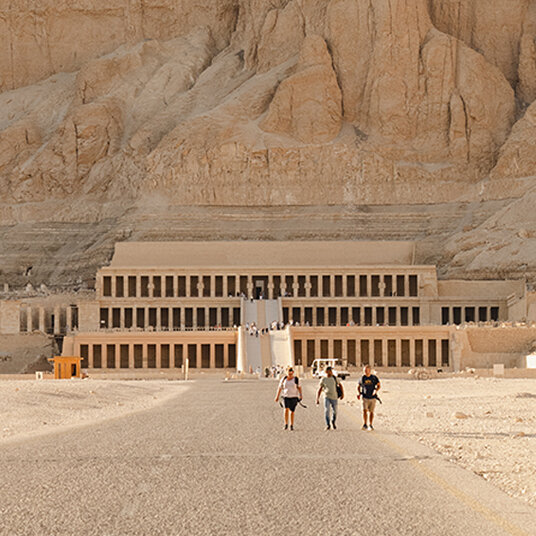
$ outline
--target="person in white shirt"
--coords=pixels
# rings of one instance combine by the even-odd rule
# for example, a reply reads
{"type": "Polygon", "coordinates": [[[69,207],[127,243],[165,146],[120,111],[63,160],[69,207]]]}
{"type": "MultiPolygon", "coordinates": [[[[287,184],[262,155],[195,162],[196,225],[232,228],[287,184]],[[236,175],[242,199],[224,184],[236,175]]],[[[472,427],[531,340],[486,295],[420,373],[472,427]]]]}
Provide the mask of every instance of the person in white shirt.
{"type": "Polygon", "coordinates": [[[276,404],[279,400],[279,397],[282,396],[284,401],[284,428],[285,430],[289,429],[289,419],[290,421],[290,431],[294,430],[294,418],[296,406],[303,399],[302,390],[298,378],[294,375],[294,371],[292,367],[287,368],[287,374],[280,381],[275,399],[276,404]]]}

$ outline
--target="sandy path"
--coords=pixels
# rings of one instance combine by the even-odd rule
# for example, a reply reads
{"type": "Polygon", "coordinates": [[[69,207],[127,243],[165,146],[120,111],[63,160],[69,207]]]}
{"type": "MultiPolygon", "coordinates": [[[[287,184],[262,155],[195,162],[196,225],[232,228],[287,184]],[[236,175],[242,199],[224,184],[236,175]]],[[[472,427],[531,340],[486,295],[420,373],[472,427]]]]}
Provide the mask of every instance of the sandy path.
{"type": "MultiPolygon", "coordinates": [[[[7,467],[0,480],[0,535],[124,536],[259,536],[317,535],[326,536],[469,536],[477,529],[484,536],[536,536],[536,510],[508,496],[480,478],[444,460],[440,454],[389,432],[361,432],[359,421],[348,411],[342,412],[337,431],[324,432],[322,407],[299,408],[295,431],[283,431],[281,410],[273,400],[276,383],[259,381],[229,382],[207,380],[192,382],[186,395],[175,397],[153,409],[56,435],[45,436],[0,447],[0,467],[7,467]]],[[[315,386],[312,382],[305,390],[308,403],[315,386]]]]}
{"type": "MultiPolygon", "coordinates": [[[[377,406],[376,430],[389,429],[402,435],[416,439],[440,452],[452,460],[488,480],[512,496],[519,497],[536,506],[536,380],[483,378],[452,378],[441,380],[384,380],[381,397],[384,405],[377,406]]],[[[356,408],[358,403],[355,397],[355,381],[346,381],[347,392],[352,395],[347,402],[356,408]]]]}
{"type": "Polygon", "coordinates": [[[118,381],[85,379],[87,380],[48,380],[44,381],[28,380],[8,380],[0,381],[0,442],[43,434],[62,428],[89,424],[141,410],[149,408],[176,395],[187,388],[183,382],[158,380],[150,381],[118,381]]]}

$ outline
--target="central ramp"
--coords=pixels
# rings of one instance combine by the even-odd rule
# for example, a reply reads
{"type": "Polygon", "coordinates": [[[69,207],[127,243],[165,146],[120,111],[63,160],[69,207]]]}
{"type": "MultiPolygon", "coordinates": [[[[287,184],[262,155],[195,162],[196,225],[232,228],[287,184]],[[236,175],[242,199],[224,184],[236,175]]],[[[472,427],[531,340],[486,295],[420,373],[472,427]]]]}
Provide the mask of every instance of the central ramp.
{"type": "Polygon", "coordinates": [[[290,333],[288,329],[278,330],[269,330],[274,323],[278,324],[281,320],[281,305],[279,300],[267,300],[243,300],[244,314],[244,324],[250,327],[244,331],[245,364],[243,369],[247,371],[260,372],[262,376],[265,369],[276,365],[285,366],[292,364],[292,355],[290,343],[290,333]],[[253,325],[257,329],[252,329],[253,325]]]}

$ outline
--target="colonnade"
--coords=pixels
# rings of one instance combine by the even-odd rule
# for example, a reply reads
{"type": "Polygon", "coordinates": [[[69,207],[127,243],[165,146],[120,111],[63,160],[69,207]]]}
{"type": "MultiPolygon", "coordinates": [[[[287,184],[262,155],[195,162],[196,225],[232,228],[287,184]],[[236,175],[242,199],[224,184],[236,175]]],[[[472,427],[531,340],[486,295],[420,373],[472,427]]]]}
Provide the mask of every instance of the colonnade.
{"type": "Polygon", "coordinates": [[[131,328],[162,330],[179,330],[213,327],[227,328],[241,324],[241,307],[189,307],[185,306],[175,307],[153,307],[149,306],[139,307],[100,307],[100,328],[132,329],[131,328]]]}
{"type": "Polygon", "coordinates": [[[75,352],[82,357],[82,367],[94,369],[160,369],[181,368],[188,357],[189,368],[236,368],[236,344],[227,342],[212,342],[208,343],[196,342],[167,343],[157,342],[101,342],[97,343],[89,342],[77,342],[75,352]]]}
{"type": "Polygon", "coordinates": [[[252,274],[214,275],[174,275],[164,273],[148,275],[138,274],[107,275],[99,273],[97,285],[100,297],[129,298],[175,298],[207,297],[212,298],[244,295],[250,297],[261,294],[268,299],[283,297],[388,297],[398,296],[418,297],[418,274],[280,274],[256,275],[252,274]]]}
{"type": "Polygon", "coordinates": [[[78,310],[77,306],[40,306],[22,305],[19,311],[20,328],[20,332],[26,332],[30,333],[34,331],[59,335],[78,328],[78,310]]]}
{"type": "Polygon", "coordinates": [[[442,325],[457,324],[457,325],[469,322],[477,322],[498,321],[500,318],[500,306],[485,306],[459,306],[441,307],[441,321],[442,325]]]}
{"type": "Polygon", "coordinates": [[[421,324],[421,311],[419,306],[335,306],[311,307],[300,305],[301,306],[283,307],[283,321],[287,323],[291,321],[295,324],[315,326],[340,326],[353,325],[374,326],[378,325],[403,326],[416,326],[421,324]]]}
{"type": "Polygon", "coordinates": [[[431,367],[450,367],[450,351],[448,338],[433,337],[385,336],[374,336],[361,338],[349,337],[306,337],[302,335],[295,336],[293,340],[295,364],[300,365],[310,366],[315,358],[337,358],[350,365],[358,367],[367,364],[379,367],[414,367],[418,366],[431,367]]]}

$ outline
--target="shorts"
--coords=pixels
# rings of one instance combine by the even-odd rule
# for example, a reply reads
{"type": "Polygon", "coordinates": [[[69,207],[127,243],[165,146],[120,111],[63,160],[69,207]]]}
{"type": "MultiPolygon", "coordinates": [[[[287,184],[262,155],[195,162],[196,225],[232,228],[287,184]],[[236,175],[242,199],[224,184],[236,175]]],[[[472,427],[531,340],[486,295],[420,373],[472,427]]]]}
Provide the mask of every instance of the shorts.
{"type": "Polygon", "coordinates": [[[377,400],[375,399],[363,398],[362,403],[363,401],[363,410],[374,412],[375,407],[377,400]]]}
{"type": "Polygon", "coordinates": [[[288,409],[292,412],[294,412],[296,408],[299,401],[299,398],[295,397],[289,398],[284,397],[284,407],[288,409]]]}

